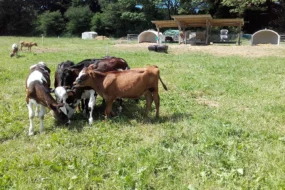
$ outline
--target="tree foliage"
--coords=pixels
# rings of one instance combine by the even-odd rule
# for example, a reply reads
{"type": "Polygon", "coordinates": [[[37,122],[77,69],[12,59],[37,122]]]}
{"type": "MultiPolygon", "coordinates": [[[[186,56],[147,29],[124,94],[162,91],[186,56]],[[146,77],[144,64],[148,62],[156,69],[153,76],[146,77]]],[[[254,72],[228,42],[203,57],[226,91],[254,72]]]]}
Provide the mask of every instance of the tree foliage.
{"type": "Polygon", "coordinates": [[[16,0],[0,0],[0,35],[30,35],[33,31],[33,22],[36,18],[36,16],[34,8],[32,3],[28,1],[16,0]]]}
{"type": "Polygon", "coordinates": [[[80,7],[71,7],[66,11],[65,16],[68,20],[68,22],[66,28],[67,32],[70,34],[74,35],[78,35],[85,31],[89,31],[90,29],[90,25],[92,14],[88,6],[83,7],[79,6],[80,7]]]}
{"type": "Polygon", "coordinates": [[[60,11],[50,12],[51,11],[47,11],[40,15],[39,14],[38,21],[39,23],[38,30],[45,35],[53,36],[57,36],[63,33],[63,32],[65,28],[65,23],[60,11]]]}
{"type": "Polygon", "coordinates": [[[231,11],[234,12],[239,13],[241,16],[246,10],[254,8],[258,8],[263,5],[267,3],[275,3],[278,1],[276,0],[243,0],[239,1],[235,0],[223,0],[222,3],[225,6],[231,7],[231,11]]]}
{"type": "Polygon", "coordinates": [[[95,30],[99,35],[118,36],[124,36],[128,33],[138,33],[144,30],[156,27],[150,22],[153,20],[166,20],[171,19],[171,15],[182,14],[211,14],[213,18],[244,18],[246,23],[242,30],[251,33],[263,28],[270,28],[284,31],[285,27],[284,17],[285,7],[284,1],[274,0],[48,0],[31,0],[27,1],[19,0],[0,0],[0,35],[32,35],[40,32],[49,35],[59,35],[63,33],[68,33],[74,35],[80,35],[83,31],[95,30]]]}

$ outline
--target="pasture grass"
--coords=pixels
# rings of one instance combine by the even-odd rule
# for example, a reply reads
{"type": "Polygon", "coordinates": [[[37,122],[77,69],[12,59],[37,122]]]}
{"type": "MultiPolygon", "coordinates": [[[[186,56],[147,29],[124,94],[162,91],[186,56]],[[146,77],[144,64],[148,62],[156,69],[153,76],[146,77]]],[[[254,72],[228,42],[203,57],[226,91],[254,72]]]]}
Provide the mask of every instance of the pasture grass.
{"type": "MultiPolygon", "coordinates": [[[[0,73],[0,189],[190,189],[285,189],[285,169],[285,136],[284,57],[250,57],[228,56],[220,57],[204,53],[192,52],[181,54],[174,54],[170,46],[168,54],[150,52],[145,48],[126,48],[114,45],[114,41],[105,41],[83,40],[75,38],[45,38],[43,44],[40,38],[0,37],[1,44],[0,51],[1,60],[0,73]],[[131,67],[140,67],[150,64],[156,64],[160,69],[162,78],[169,90],[165,92],[160,84],[161,111],[159,120],[155,118],[154,104],[151,113],[148,117],[143,116],[145,103],[143,99],[137,104],[132,100],[125,100],[125,106],[122,114],[105,122],[100,97],[97,103],[94,123],[91,127],[81,113],[76,114],[70,126],[58,125],[49,113],[44,119],[45,133],[40,135],[38,118],[34,120],[36,135],[29,137],[27,133],[29,125],[28,112],[25,101],[25,82],[30,66],[42,60],[52,69],[52,81],[57,64],[70,59],[76,63],[87,58],[99,58],[108,54],[124,58],[131,67]],[[26,50],[19,52],[19,58],[9,58],[11,45],[21,40],[38,41],[38,47],[33,47],[31,53],[26,50]]],[[[113,109],[117,107],[116,102],[113,109]]]]}

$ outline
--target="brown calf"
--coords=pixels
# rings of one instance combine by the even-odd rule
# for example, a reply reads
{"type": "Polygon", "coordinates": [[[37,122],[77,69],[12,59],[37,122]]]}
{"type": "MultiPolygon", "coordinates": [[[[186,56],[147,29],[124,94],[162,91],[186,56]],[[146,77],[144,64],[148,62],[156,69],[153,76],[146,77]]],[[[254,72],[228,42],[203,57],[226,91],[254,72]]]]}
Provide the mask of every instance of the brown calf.
{"type": "Polygon", "coordinates": [[[75,87],[82,87],[89,86],[92,88],[101,96],[106,100],[106,104],[105,115],[107,119],[112,109],[112,105],[114,100],[118,98],[138,98],[144,94],[146,98],[146,114],[148,113],[151,106],[153,99],[156,107],[156,117],[159,117],[159,110],[160,100],[158,92],[158,80],[160,80],[165,90],[167,90],[167,88],[161,79],[159,74],[159,70],[157,66],[147,66],[149,67],[122,71],[116,71],[103,73],[85,68],[80,72],[79,76],[74,83],[75,87]]]}
{"type": "Polygon", "coordinates": [[[63,104],[58,104],[55,99],[51,96],[50,91],[50,70],[43,62],[39,62],[39,63],[30,67],[30,71],[28,76],[26,80],[26,101],[29,113],[30,126],[28,134],[33,136],[34,132],[34,128],[33,119],[36,113],[40,119],[40,132],[43,132],[44,128],[43,123],[44,116],[46,112],[46,107],[52,110],[53,115],[58,121],[67,122],[68,120],[67,116],[67,112],[63,104]],[[36,107],[36,111],[34,111],[34,107],[36,107]]]}
{"type": "Polygon", "coordinates": [[[32,45],[33,46],[37,46],[37,43],[33,42],[27,42],[23,41],[21,42],[20,43],[21,47],[21,51],[22,51],[22,47],[28,47],[28,51],[31,52],[32,45]]]}

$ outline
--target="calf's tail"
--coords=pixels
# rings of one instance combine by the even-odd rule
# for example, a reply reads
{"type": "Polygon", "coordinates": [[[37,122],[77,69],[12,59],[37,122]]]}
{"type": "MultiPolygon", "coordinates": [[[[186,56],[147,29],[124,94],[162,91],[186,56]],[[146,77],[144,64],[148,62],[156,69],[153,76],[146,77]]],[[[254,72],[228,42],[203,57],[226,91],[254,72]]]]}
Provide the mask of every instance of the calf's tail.
{"type": "Polygon", "coordinates": [[[161,76],[158,76],[160,81],[162,84],[163,88],[167,91],[168,90],[166,86],[163,82],[161,78],[159,77],[161,76]]]}

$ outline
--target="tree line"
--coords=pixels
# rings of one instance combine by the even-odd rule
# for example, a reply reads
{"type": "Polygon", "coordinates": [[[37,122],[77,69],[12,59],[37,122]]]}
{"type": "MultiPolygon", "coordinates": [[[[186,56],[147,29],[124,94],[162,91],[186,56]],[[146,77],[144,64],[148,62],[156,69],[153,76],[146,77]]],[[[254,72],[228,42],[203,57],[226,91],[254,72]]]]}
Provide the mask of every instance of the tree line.
{"type": "Polygon", "coordinates": [[[32,36],[44,34],[46,36],[80,36],[82,32],[89,31],[95,31],[100,35],[118,37],[125,36],[130,33],[137,34],[147,29],[155,29],[155,26],[150,22],[153,20],[167,20],[171,19],[171,15],[188,14],[209,14],[214,18],[244,18],[245,22],[242,30],[246,33],[253,33],[260,29],[269,28],[281,32],[285,32],[285,0],[181,0],[0,0],[0,35],[11,35],[32,36]]]}

